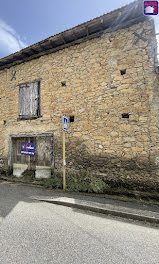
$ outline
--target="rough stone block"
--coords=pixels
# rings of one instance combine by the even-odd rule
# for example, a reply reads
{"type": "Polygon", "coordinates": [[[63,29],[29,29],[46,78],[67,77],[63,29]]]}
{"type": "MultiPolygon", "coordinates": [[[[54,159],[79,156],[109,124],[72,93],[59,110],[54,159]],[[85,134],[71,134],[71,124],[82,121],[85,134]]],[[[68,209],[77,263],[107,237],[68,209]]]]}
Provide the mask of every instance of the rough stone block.
{"type": "Polygon", "coordinates": [[[35,177],[36,178],[38,179],[43,178],[50,178],[51,176],[51,167],[43,166],[36,166],[35,177]]]}
{"type": "Polygon", "coordinates": [[[13,163],[13,175],[17,177],[21,177],[23,172],[28,168],[28,165],[26,164],[21,164],[13,163]]]}

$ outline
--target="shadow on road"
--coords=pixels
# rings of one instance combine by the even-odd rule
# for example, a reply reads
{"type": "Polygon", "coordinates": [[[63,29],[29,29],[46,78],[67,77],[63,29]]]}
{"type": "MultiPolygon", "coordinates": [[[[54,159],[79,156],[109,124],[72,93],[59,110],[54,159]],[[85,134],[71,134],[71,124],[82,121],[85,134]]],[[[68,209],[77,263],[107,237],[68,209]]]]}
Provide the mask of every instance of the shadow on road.
{"type": "Polygon", "coordinates": [[[0,182],[0,218],[5,218],[10,212],[17,204],[20,201],[24,201],[31,202],[25,195],[23,196],[21,192],[19,192],[16,185],[10,183],[4,182],[0,182]]]}
{"type": "Polygon", "coordinates": [[[0,219],[3,218],[4,218],[13,210],[16,205],[20,202],[34,203],[36,201],[33,201],[30,197],[34,195],[47,195],[47,191],[40,188],[22,185],[17,183],[13,183],[4,181],[0,181],[0,219]]]}

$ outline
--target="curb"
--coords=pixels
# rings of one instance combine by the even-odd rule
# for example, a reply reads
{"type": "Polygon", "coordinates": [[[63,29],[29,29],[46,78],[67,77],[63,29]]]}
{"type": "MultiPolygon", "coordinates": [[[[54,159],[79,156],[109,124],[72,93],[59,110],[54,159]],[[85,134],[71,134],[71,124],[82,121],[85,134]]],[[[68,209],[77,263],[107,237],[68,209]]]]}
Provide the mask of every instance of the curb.
{"type": "Polygon", "coordinates": [[[115,210],[104,208],[103,208],[99,206],[95,206],[85,205],[77,203],[74,203],[62,201],[52,200],[44,199],[32,198],[32,199],[40,201],[64,206],[74,208],[85,210],[93,212],[95,212],[103,214],[116,216],[128,219],[130,219],[147,222],[155,224],[159,224],[159,218],[146,216],[144,215],[137,214],[115,210]]]}

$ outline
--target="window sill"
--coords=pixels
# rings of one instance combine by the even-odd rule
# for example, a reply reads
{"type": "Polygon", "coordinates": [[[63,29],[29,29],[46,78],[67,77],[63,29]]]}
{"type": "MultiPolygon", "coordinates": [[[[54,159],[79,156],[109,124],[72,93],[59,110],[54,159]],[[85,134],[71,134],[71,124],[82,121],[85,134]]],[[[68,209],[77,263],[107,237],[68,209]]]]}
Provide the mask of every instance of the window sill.
{"type": "Polygon", "coordinates": [[[31,116],[26,117],[28,116],[24,117],[23,115],[23,117],[19,117],[18,116],[17,121],[28,120],[34,120],[42,117],[42,115],[38,115],[40,116],[35,116],[29,117],[31,116]]]}

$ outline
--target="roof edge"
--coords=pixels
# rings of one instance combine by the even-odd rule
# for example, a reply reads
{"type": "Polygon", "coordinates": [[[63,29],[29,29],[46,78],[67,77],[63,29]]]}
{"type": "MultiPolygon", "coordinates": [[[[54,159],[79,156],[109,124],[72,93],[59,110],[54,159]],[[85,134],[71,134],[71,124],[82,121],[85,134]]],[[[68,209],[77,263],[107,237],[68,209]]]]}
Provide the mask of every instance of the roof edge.
{"type": "Polygon", "coordinates": [[[41,57],[41,56],[49,54],[68,47],[74,45],[76,45],[82,42],[93,38],[98,37],[104,32],[112,32],[122,28],[125,28],[137,23],[144,21],[148,19],[143,13],[143,9],[142,5],[143,1],[139,0],[131,3],[120,8],[86,22],[64,31],[34,44],[23,49],[15,53],[9,55],[1,59],[0,60],[0,70],[14,66],[25,62],[34,59],[41,57]]]}

